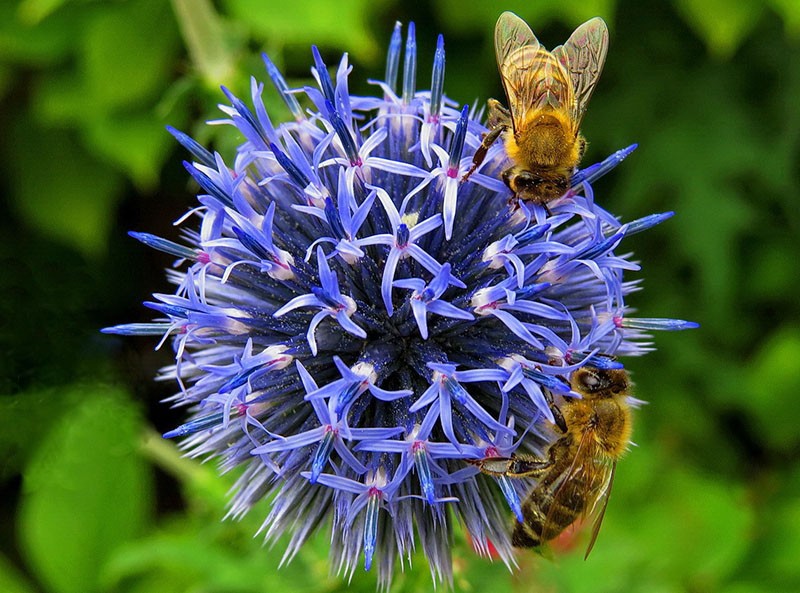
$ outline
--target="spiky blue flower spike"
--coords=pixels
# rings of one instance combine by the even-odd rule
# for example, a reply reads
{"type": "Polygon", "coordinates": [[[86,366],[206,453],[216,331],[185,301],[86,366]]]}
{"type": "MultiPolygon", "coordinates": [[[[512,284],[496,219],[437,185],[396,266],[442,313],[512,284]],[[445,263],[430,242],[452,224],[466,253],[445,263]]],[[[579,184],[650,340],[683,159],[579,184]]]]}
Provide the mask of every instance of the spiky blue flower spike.
{"type": "Polygon", "coordinates": [[[381,585],[388,586],[396,564],[421,545],[436,581],[452,579],[450,547],[456,522],[468,531],[477,551],[495,550],[506,564],[514,565],[506,517],[519,514],[526,481],[482,475],[467,460],[522,451],[540,454],[554,436],[547,393],[569,393],[568,374],[583,364],[620,368],[617,358],[650,351],[648,331],[685,329],[695,324],[677,320],[630,317],[624,298],[639,286],[623,274],[640,269],[627,254],[629,238],[669,218],[671,213],[652,215],[624,224],[593,201],[591,182],[621,163],[633,146],[577,173],[569,193],[545,208],[514,203],[500,177],[508,162],[500,142],[491,149],[481,171],[462,183],[486,127],[443,94],[445,47],[439,37],[429,91],[416,90],[416,39],[410,26],[404,52],[399,24],[392,35],[385,76],[375,96],[351,96],[347,56],[332,73],[314,47],[312,70],[319,88],[305,88],[306,108],[266,56],[267,74],[293,115],[293,121],[273,126],[262,101],[263,85],[253,79],[248,102],[225,92],[230,104],[221,108],[245,140],[227,163],[178,130],[169,129],[196,161],[185,166],[201,187],[196,227],[184,231],[182,244],[141,232],[131,236],[180,260],[168,275],[177,287],[174,295],[158,294],[148,306],[160,313],[156,322],[108,327],[107,333],[160,336],[174,345],[175,364],[164,369],[161,378],[177,380],[180,388],[173,401],[191,407],[191,419],[164,437],[181,437],[189,455],[218,457],[223,471],[244,465],[229,512],[238,517],[265,496],[273,502],[263,527],[268,541],[290,534],[285,560],[292,558],[316,528],[330,529],[332,566],[350,576],[358,565],[377,568],[381,585]]]}

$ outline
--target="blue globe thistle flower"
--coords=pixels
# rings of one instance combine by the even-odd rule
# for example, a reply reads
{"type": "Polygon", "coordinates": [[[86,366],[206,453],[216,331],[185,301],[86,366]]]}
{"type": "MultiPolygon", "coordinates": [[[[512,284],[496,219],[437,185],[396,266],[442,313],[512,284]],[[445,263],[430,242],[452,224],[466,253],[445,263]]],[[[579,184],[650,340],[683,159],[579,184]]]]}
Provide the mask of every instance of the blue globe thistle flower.
{"type": "Polygon", "coordinates": [[[387,587],[396,566],[420,544],[436,580],[452,579],[450,546],[457,523],[468,532],[476,550],[487,555],[492,544],[505,564],[515,564],[507,524],[509,510],[521,518],[520,501],[529,483],[481,474],[467,460],[524,451],[541,454],[552,437],[548,393],[569,393],[566,376],[581,365],[622,366],[611,357],[637,355],[652,349],[647,331],[683,329],[695,325],[678,320],[634,318],[624,300],[639,284],[622,276],[640,267],[618,249],[627,238],[672,216],[667,212],[623,224],[594,202],[591,182],[612,169],[636,147],[630,147],[576,174],[571,192],[548,207],[513,205],[499,174],[509,165],[501,142],[492,147],[481,169],[462,183],[485,128],[476,109],[460,108],[443,94],[445,59],[443,38],[438,38],[430,91],[416,90],[416,45],[413,24],[408,28],[400,89],[401,27],[397,24],[391,39],[384,82],[377,83],[378,96],[351,96],[347,85],[351,69],[345,54],[332,78],[315,47],[313,74],[319,86],[302,89],[311,106],[304,110],[270,59],[264,58],[269,76],[295,119],[275,126],[262,103],[263,84],[253,79],[248,103],[223,90],[230,103],[220,109],[245,138],[232,162],[212,153],[181,132],[169,129],[195,160],[185,166],[202,190],[180,243],[142,233],[130,233],[141,242],[179,258],[182,264],[167,272],[177,290],[145,304],[161,316],[154,323],[118,325],[104,331],[127,335],[159,335],[173,344],[176,362],[160,375],[180,385],[173,401],[191,408],[192,418],[163,436],[182,438],[189,455],[219,458],[223,471],[242,466],[229,514],[239,517],[265,496],[273,502],[263,528],[268,541],[288,533],[287,561],[319,527],[330,524],[332,565],[345,574],[377,564],[380,582],[387,587]]]}

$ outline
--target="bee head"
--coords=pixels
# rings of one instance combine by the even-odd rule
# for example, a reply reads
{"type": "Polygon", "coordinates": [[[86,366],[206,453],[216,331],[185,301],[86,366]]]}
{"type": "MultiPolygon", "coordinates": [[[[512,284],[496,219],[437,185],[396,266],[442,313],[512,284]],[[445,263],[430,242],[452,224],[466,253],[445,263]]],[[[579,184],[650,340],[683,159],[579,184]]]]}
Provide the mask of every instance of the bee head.
{"type": "Polygon", "coordinates": [[[596,399],[609,397],[614,397],[627,394],[630,388],[630,384],[627,371],[623,369],[601,369],[589,366],[585,366],[574,371],[571,378],[571,386],[573,390],[587,397],[596,399]]]}
{"type": "Polygon", "coordinates": [[[568,179],[562,176],[550,177],[545,177],[530,171],[517,167],[513,167],[503,172],[503,179],[508,187],[513,191],[518,198],[526,202],[545,203],[553,200],[566,193],[568,186],[568,179]]]}

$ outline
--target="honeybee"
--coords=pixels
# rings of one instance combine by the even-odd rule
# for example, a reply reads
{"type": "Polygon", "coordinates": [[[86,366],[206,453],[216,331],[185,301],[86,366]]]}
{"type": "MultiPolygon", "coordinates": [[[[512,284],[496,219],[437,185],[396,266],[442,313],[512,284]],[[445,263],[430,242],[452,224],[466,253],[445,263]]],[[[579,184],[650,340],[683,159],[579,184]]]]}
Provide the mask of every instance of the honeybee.
{"type": "Polygon", "coordinates": [[[586,141],[579,131],[580,123],[604,65],[608,44],[608,30],[604,21],[598,16],[579,26],[564,44],[549,52],[541,45],[528,25],[512,12],[504,12],[498,19],[495,29],[495,48],[498,66],[509,107],[505,108],[497,100],[489,99],[488,132],[474,155],[473,164],[462,180],[466,181],[483,161],[490,146],[502,135],[508,156],[514,164],[502,173],[503,180],[514,194],[514,202],[521,200],[538,204],[545,204],[563,195],[569,188],[571,178],[584,153],[586,141]]]}
{"type": "Polygon", "coordinates": [[[563,434],[547,449],[546,458],[515,454],[509,458],[491,457],[471,462],[486,474],[513,478],[536,477],[538,481],[522,503],[523,522],[515,522],[511,543],[516,547],[535,548],[555,538],[578,519],[588,515],[594,515],[593,529],[585,557],[589,555],[598,534],[612,485],[617,461],[628,448],[631,432],[631,412],[628,400],[630,389],[629,374],[623,369],[600,369],[589,365],[573,371],[570,379],[571,389],[583,397],[566,400],[558,409],[552,406],[558,430],[563,434]]]}

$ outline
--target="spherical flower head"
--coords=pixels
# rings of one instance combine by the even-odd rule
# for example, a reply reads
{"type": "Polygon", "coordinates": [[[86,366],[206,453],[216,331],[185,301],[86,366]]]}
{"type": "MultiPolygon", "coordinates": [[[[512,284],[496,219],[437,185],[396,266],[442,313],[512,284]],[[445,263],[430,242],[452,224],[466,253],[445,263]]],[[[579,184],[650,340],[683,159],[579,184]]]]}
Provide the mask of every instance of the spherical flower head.
{"type": "Polygon", "coordinates": [[[633,146],[575,174],[569,193],[546,208],[515,202],[500,178],[509,161],[500,142],[491,148],[481,169],[463,182],[485,129],[476,112],[443,96],[445,52],[439,37],[429,92],[416,90],[416,47],[413,25],[408,28],[400,87],[401,28],[397,24],[390,44],[385,81],[376,84],[377,96],[357,97],[348,92],[349,64],[344,55],[333,77],[314,48],[316,86],[302,89],[310,107],[305,109],[266,56],[267,72],[295,120],[273,125],[262,101],[263,84],[253,79],[247,102],[226,91],[225,123],[235,126],[245,139],[232,161],[211,153],[180,131],[170,130],[194,158],[185,167],[201,187],[200,204],[185,217],[182,244],[139,232],[132,236],[181,260],[168,274],[178,290],[146,304],[162,316],[152,323],[108,327],[109,333],[161,335],[175,347],[175,363],[161,372],[180,386],[173,401],[191,407],[192,419],[164,436],[181,438],[190,455],[217,457],[225,470],[244,465],[231,505],[231,515],[241,515],[266,496],[273,504],[263,528],[269,541],[289,532],[288,561],[317,528],[330,529],[332,566],[347,575],[377,565],[381,585],[388,586],[396,564],[421,545],[436,580],[452,580],[450,548],[456,523],[467,531],[476,550],[487,555],[492,548],[507,565],[514,566],[507,517],[518,516],[527,481],[481,475],[470,460],[522,452],[541,454],[552,438],[551,394],[569,392],[568,375],[583,364],[620,366],[611,356],[639,355],[651,348],[647,331],[691,327],[682,321],[631,318],[624,299],[638,284],[622,277],[639,266],[617,251],[621,242],[671,215],[654,215],[624,225],[594,202],[590,182],[619,164],[633,146]]]}

